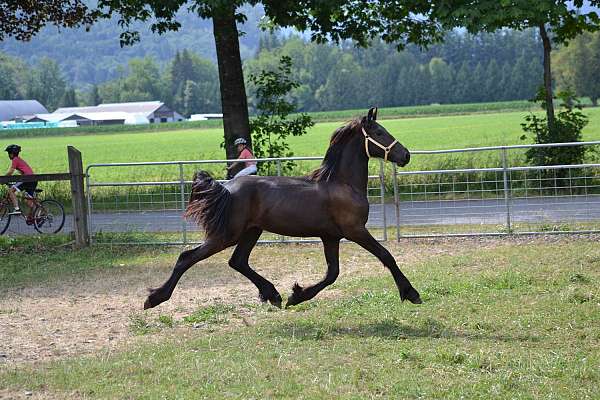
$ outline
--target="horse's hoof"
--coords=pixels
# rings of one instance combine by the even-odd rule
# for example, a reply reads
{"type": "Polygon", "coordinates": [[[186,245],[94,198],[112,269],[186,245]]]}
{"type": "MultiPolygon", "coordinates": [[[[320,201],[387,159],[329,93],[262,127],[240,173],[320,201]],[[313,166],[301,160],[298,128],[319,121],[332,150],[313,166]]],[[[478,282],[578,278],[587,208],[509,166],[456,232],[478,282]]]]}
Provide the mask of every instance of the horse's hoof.
{"type": "Polygon", "coordinates": [[[279,293],[275,290],[272,293],[268,294],[259,293],[259,298],[262,303],[266,303],[267,301],[272,305],[279,308],[282,308],[282,299],[279,293]]]}
{"type": "Polygon", "coordinates": [[[292,306],[294,306],[302,302],[301,301],[301,300],[297,298],[296,297],[293,293],[288,299],[288,300],[285,307],[286,309],[292,306]]]}
{"type": "Polygon", "coordinates": [[[169,296],[165,298],[161,294],[160,288],[152,289],[154,288],[149,288],[148,291],[150,293],[144,303],[144,310],[156,307],[157,306],[171,297],[169,296]]]}
{"type": "Polygon", "coordinates": [[[417,292],[412,286],[405,290],[405,291],[401,292],[401,297],[402,301],[407,300],[414,304],[421,304],[423,303],[418,292],[417,292]]]}
{"type": "Polygon", "coordinates": [[[282,300],[281,296],[277,293],[274,297],[274,298],[269,299],[270,304],[281,309],[282,307],[282,300]]]}
{"type": "Polygon", "coordinates": [[[147,298],[144,303],[144,307],[143,305],[144,310],[146,310],[154,307],[151,302],[149,298],[147,298]]]}
{"type": "Polygon", "coordinates": [[[302,296],[303,288],[297,283],[293,284],[292,293],[288,298],[285,309],[286,308],[296,305],[302,302],[302,296]]]}

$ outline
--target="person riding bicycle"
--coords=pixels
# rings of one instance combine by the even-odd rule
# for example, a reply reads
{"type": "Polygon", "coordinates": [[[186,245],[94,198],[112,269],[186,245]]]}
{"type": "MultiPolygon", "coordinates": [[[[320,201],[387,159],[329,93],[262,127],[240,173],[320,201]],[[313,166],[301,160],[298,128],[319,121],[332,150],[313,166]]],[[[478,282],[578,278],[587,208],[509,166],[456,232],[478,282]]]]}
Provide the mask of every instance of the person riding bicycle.
{"type": "MultiPolygon", "coordinates": [[[[234,168],[240,164],[244,164],[245,168],[244,168],[235,175],[234,178],[241,176],[256,174],[257,170],[256,161],[236,161],[226,169],[230,170],[234,168]]],[[[237,146],[238,156],[238,160],[253,159],[255,158],[253,154],[247,145],[247,141],[243,138],[237,138],[233,144],[237,146]]]]}
{"type": "MultiPolygon", "coordinates": [[[[17,215],[21,214],[16,193],[23,191],[28,195],[25,199],[30,209],[32,209],[34,204],[31,198],[35,196],[35,191],[37,187],[37,182],[18,182],[9,187],[9,197],[14,207],[13,211],[9,214],[13,215],[17,215]]],[[[21,147],[15,144],[11,144],[5,149],[11,161],[11,165],[6,174],[8,176],[13,175],[15,171],[19,171],[23,175],[33,175],[34,173],[32,169],[19,155],[21,151],[21,147]]]]}

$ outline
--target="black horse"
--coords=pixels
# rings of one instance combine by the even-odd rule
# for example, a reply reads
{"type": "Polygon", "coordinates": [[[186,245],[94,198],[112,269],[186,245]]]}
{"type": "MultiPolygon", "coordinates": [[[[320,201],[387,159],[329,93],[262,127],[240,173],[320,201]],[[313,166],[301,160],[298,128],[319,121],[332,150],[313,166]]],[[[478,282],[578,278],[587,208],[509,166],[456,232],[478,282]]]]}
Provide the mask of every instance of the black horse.
{"type": "Polygon", "coordinates": [[[228,264],[253,282],[259,290],[259,298],[281,308],[282,299],[273,284],[255,271],[248,264],[249,256],[263,230],[288,236],[305,237],[320,237],[323,243],[327,267],[326,275],[319,283],[303,288],[296,283],[285,307],[295,305],[310,299],[337,279],[339,272],[339,243],[342,238],[355,242],[376,256],[390,271],[399,290],[401,299],[407,299],[413,303],[421,303],[420,296],[400,270],[393,257],[366,229],[369,207],[367,196],[368,157],[378,157],[405,166],[410,160],[410,152],[390,135],[376,120],[377,108],[371,108],[366,117],[354,120],[334,132],[321,167],[306,177],[267,177],[247,176],[234,179],[222,185],[205,172],[198,172],[194,177],[190,201],[185,214],[203,226],[206,232],[205,242],[198,247],[181,253],[170,277],[162,286],[152,290],[144,304],[145,309],[152,308],[169,299],[177,283],[185,271],[198,262],[233,245],[237,245],[228,264]]]}

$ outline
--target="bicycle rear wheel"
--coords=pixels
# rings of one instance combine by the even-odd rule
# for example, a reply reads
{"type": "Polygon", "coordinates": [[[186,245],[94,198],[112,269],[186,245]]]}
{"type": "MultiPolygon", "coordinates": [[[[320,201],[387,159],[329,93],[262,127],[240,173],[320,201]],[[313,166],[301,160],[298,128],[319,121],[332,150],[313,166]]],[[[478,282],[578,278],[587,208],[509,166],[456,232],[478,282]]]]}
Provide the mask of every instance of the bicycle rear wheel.
{"type": "Polygon", "coordinates": [[[9,213],[9,208],[7,204],[0,204],[0,235],[4,234],[8,228],[8,227],[10,223],[11,216],[9,213]]]}
{"type": "Polygon", "coordinates": [[[58,202],[54,200],[42,200],[34,212],[34,228],[40,233],[48,233],[50,234],[59,232],[64,225],[65,219],[64,207],[58,202]]]}

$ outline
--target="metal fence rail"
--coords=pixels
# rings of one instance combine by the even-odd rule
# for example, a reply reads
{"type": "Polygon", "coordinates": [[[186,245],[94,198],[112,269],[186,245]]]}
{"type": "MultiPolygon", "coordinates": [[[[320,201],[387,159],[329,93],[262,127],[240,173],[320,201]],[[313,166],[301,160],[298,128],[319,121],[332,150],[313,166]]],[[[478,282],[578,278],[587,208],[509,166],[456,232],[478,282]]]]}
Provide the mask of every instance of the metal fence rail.
{"type": "MultiPolygon", "coordinates": [[[[367,226],[379,240],[388,240],[388,227],[396,226],[396,238],[462,235],[494,235],[551,233],[600,232],[600,164],[590,163],[576,165],[526,166],[525,151],[533,148],[585,146],[589,148],[600,145],[600,141],[543,145],[525,145],[443,150],[413,151],[409,167],[401,170],[394,165],[386,168],[381,159],[371,163],[367,193],[371,207],[367,226]],[[385,203],[388,196],[395,201],[385,203]]],[[[230,160],[200,160],[163,162],[94,164],[87,167],[87,194],[90,233],[95,243],[132,243],[188,244],[202,241],[202,235],[198,226],[182,219],[191,188],[190,176],[200,167],[219,175],[230,160]]],[[[269,163],[272,175],[284,175],[287,167],[289,175],[301,175],[321,164],[322,157],[263,158],[256,161],[269,163]]],[[[265,233],[262,242],[302,242],[311,240],[284,237],[265,233]]]]}
{"type": "MultiPolygon", "coordinates": [[[[187,205],[191,189],[191,177],[198,167],[209,170],[216,176],[223,173],[223,167],[232,160],[200,160],[190,161],[92,164],[87,167],[87,191],[89,230],[93,242],[98,243],[125,244],[133,242],[148,244],[188,244],[199,243],[203,238],[202,230],[194,223],[183,219],[182,215],[187,205]],[[135,176],[143,176],[145,180],[135,181],[135,176]],[[150,180],[146,177],[154,175],[156,179],[150,180]]],[[[367,194],[370,204],[368,227],[379,240],[387,240],[387,226],[383,161],[378,162],[378,173],[369,175],[367,194]]],[[[271,173],[281,177],[287,166],[292,168],[292,174],[316,168],[322,162],[322,157],[295,157],[291,158],[272,158],[256,159],[257,162],[271,162],[271,173]],[[295,166],[290,166],[289,162],[293,162],[295,166]]],[[[299,239],[264,233],[261,242],[311,242],[319,239],[315,238],[299,239]]]]}
{"type": "Polygon", "coordinates": [[[582,142],[544,145],[527,145],[411,152],[417,157],[453,156],[460,154],[470,159],[483,152],[489,152],[482,158],[486,163],[496,164],[486,168],[465,168],[437,169],[395,172],[394,178],[399,216],[397,223],[397,237],[421,237],[463,235],[486,235],[600,232],[600,164],[537,166],[517,165],[525,162],[523,150],[544,147],[565,148],[575,146],[598,146],[600,142],[582,142]]]}

